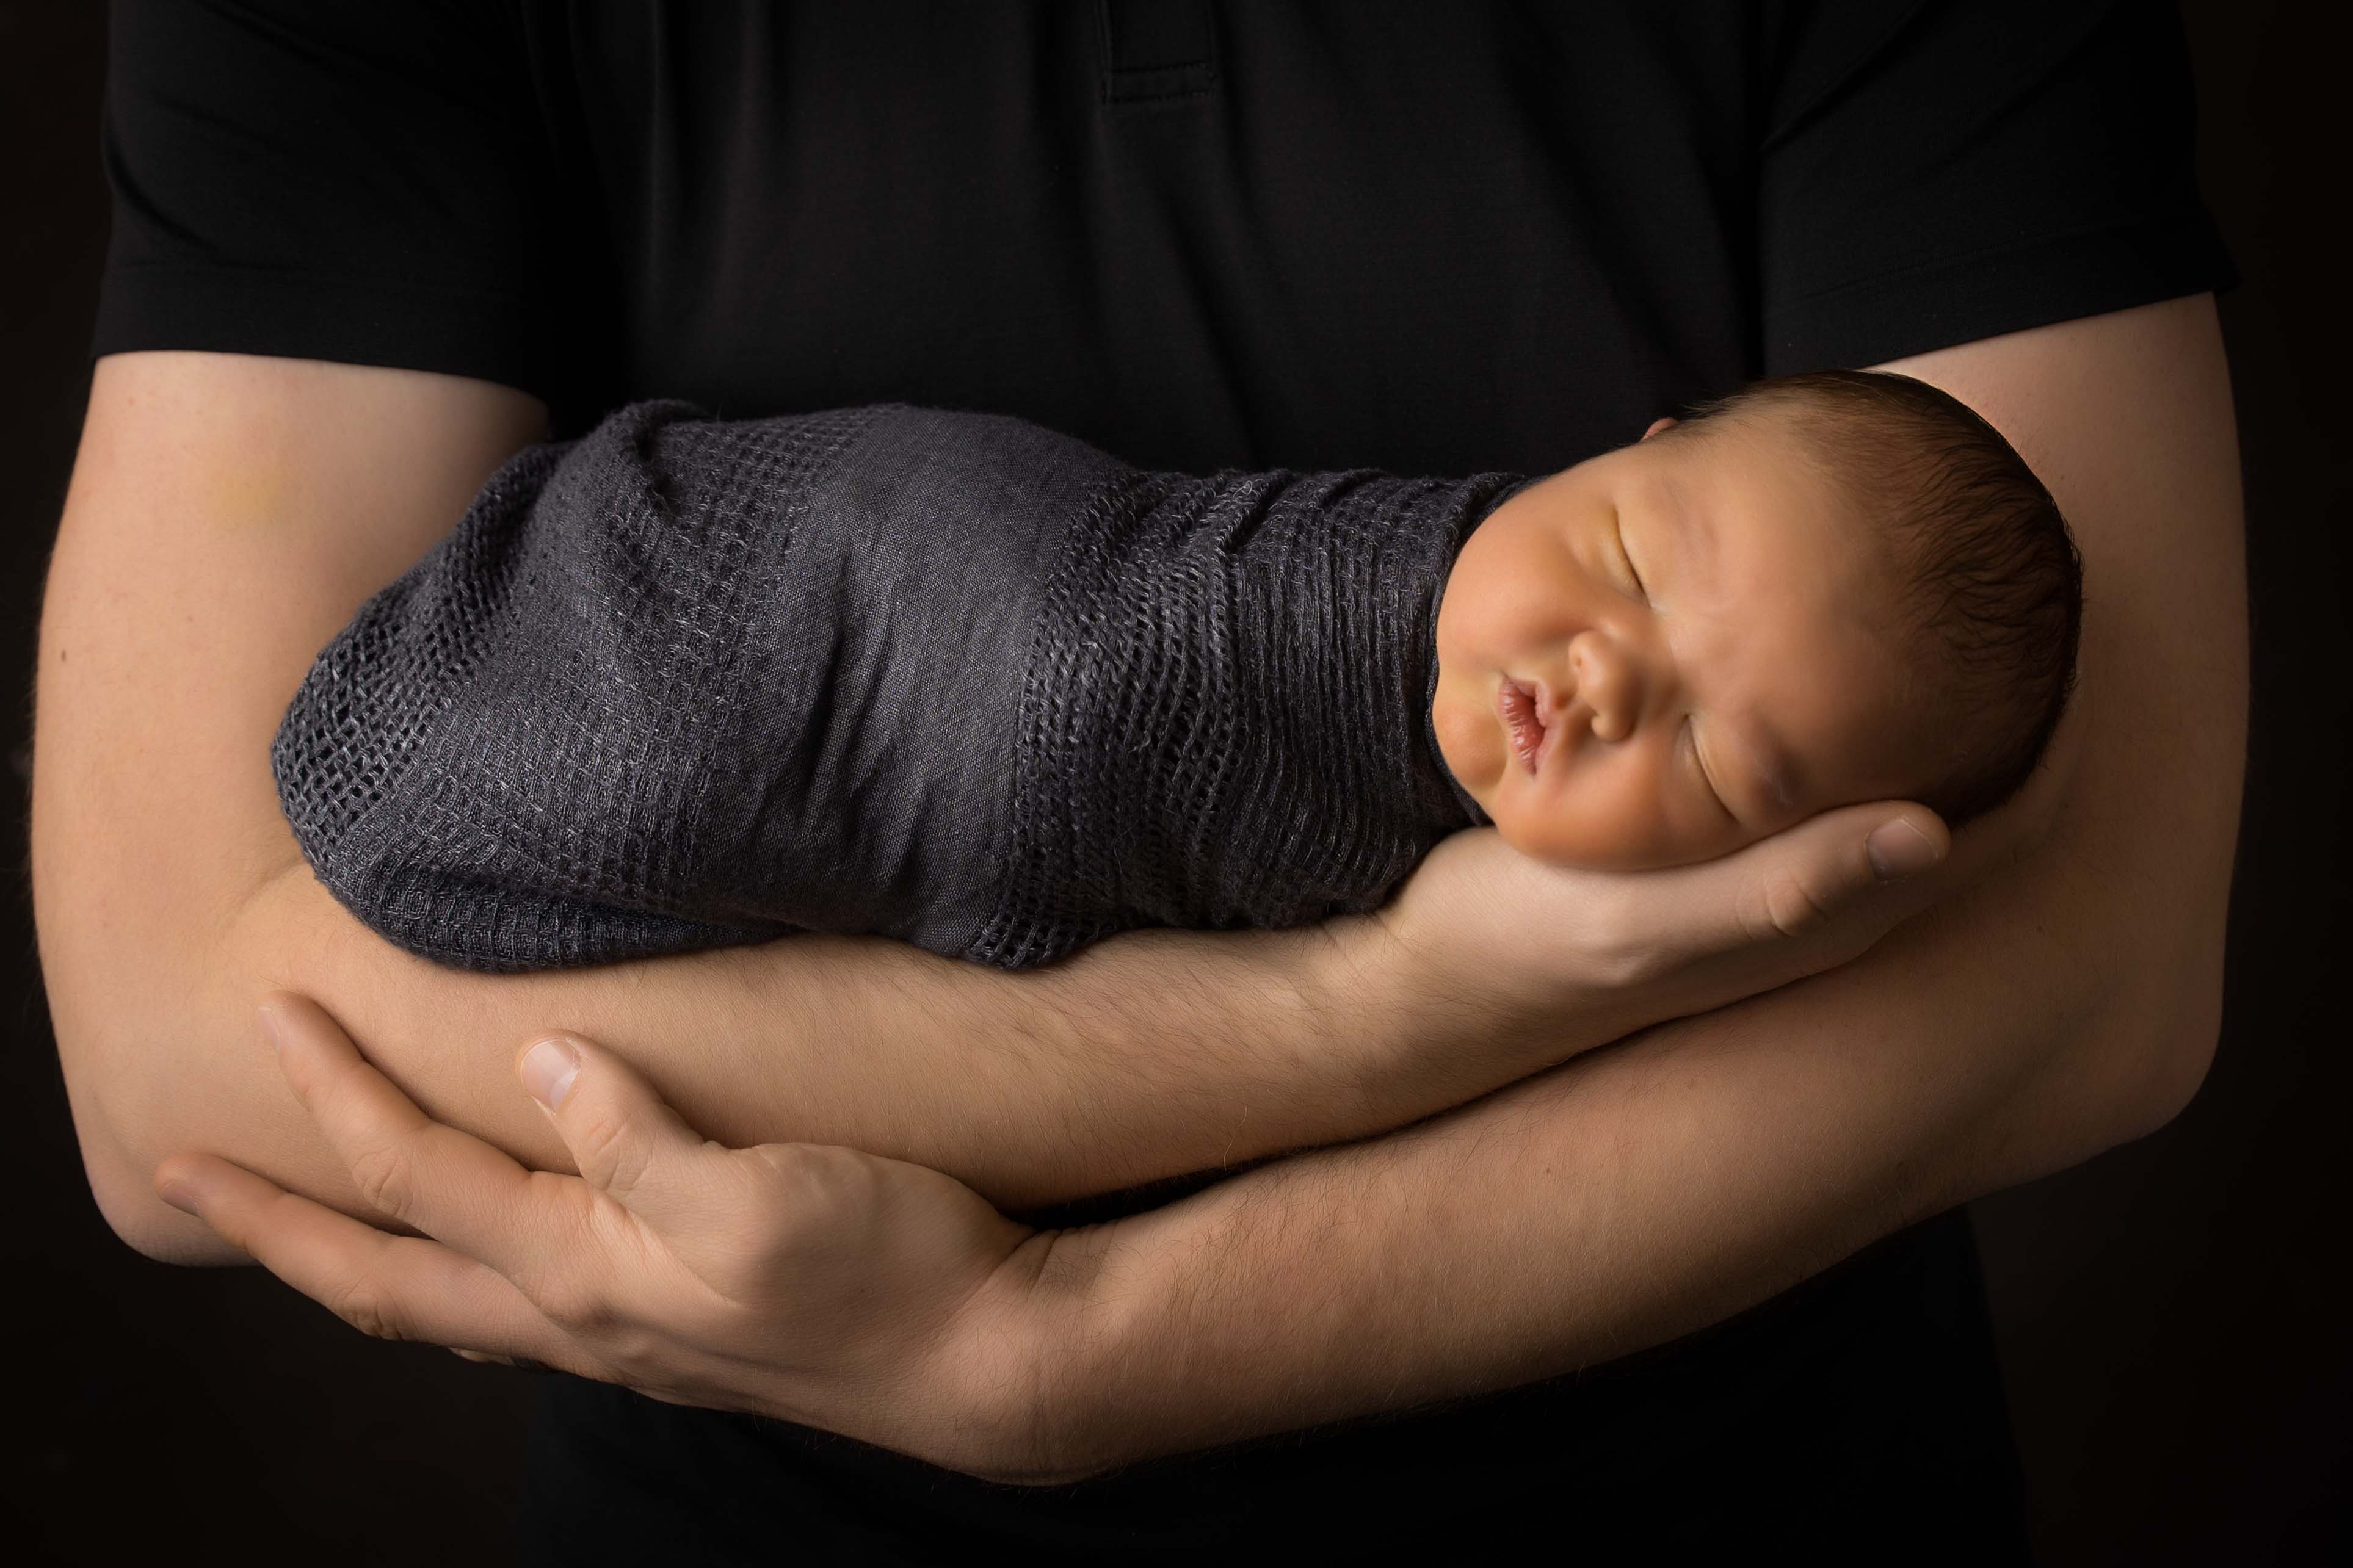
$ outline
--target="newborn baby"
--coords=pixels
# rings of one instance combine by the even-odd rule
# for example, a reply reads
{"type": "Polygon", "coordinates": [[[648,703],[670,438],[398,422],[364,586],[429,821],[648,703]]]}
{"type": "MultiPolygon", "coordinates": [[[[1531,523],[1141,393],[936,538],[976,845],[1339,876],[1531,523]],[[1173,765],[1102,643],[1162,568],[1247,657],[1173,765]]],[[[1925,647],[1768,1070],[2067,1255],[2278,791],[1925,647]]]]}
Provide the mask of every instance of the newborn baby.
{"type": "Polygon", "coordinates": [[[1723,855],[1827,808],[1877,799],[1917,799],[1957,826],[1998,805],[2023,784],[2054,730],[2073,680],[2081,603],[2080,563],[2053,501],[2010,446],[1968,407],[1911,377],[1834,371],[1765,383],[1649,429],[1643,440],[1540,481],[1499,508],[1467,542],[1447,583],[1437,624],[1435,731],[1447,765],[1509,843],[1537,858],[1599,868],[1664,867],[1723,855]]]}
{"type": "Polygon", "coordinates": [[[2002,438],[1960,404],[1907,377],[1835,371],[1759,384],[1555,476],[1414,479],[1370,472],[1151,475],[1073,439],[1007,416],[885,405],[730,425],[674,402],[631,405],[576,443],[531,447],[496,474],[450,537],[361,610],[297,691],[272,750],[282,804],[313,869],[353,912],[395,942],[438,961],[501,971],[602,962],[826,930],[891,934],[947,954],[1018,969],[1140,924],[1281,927],[1378,906],[1442,836],[1490,821],[1524,853],[1559,863],[1636,869],[1713,858],[1843,803],[1915,798],[1957,826],[2021,784],[2054,728],[2071,682],[2081,599],[2076,558],[2051,498],[2002,438]]]}

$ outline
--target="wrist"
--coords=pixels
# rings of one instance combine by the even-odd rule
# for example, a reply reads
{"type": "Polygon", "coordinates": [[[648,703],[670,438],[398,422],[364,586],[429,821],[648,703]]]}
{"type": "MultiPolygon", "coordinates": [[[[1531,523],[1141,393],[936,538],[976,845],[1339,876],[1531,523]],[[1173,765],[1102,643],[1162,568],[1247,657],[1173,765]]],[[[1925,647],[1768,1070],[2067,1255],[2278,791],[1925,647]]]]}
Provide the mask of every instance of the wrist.
{"type": "Polygon", "coordinates": [[[1040,1231],[1021,1244],[975,1296],[960,1316],[955,1385],[966,1392],[958,1409],[966,1453],[947,1464],[987,1480],[1015,1486],[1052,1486],[1081,1479],[1103,1468],[1085,1463],[1082,1413],[1090,1358],[1084,1348],[1100,1340],[1095,1285],[1114,1224],[1040,1231]]]}
{"type": "Polygon", "coordinates": [[[1494,1089],[1559,1058],[1564,1020],[1559,1011],[1545,1008],[1535,988],[1507,984],[1461,943],[1399,921],[1395,901],[1374,913],[1333,918],[1314,930],[1319,940],[1305,954],[1301,994],[1303,1014],[1317,1021],[1322,1050],[1353,1066],[1356,1135],[1383,1132],[1494,1089]]]}
{"type": "MultiPolygon", "coordinates": [[[[1454,882],[1439,889],[1409,883],[1398,898],[1365,920],[1370,929],[1358,941],[1377,956],[1358,961],[1366,973],[1377,975],[1385,1017],[1384,1035],[1427,1069],[1453,1069],[1478,1094],[1632,1032],[1657,1018],[1643,1012],[1647,974],[1631,960],[1620,971],[1586,952],[1574,965],[1531,957],[1532,942],[1497,941],[1498,910],[1459,907],[1465,888],[1454,882]]],[[[1510,899],[1509,888],[1488,889],[1490,906],[1510,899]]]]}

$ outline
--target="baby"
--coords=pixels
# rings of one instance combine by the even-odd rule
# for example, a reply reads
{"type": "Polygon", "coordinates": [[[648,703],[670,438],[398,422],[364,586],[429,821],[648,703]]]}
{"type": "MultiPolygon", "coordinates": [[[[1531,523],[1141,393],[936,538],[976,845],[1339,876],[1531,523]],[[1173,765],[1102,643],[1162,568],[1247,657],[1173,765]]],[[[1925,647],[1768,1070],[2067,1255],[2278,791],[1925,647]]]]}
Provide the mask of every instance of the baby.
{"type": "Polygon", "coordinates": [[[1664,867],[1723,855],[1826,808],[1883,798],[1921,801],[1955,826],[1998,805],[2023,784],[2054,731],[2073,681],[2081,605],[2080,563],[2051,496],[1999,434],[1959,402],[1911,377],[1828,371],[1762,384],[1650,427],[1642,440],[1535,484],[1499,508],[1466,543],[1447,584],[1436,629],[1440,677],[1432,723],[1448,767],[1510,844],[1538,858],[1599,868],[1664,867]]]}
{"type": "Polygon", "coordinates": [[[1489,822],[1525,854],[1563,864],[1639,869],[1714,858],[1836,805],[1915,798],[1958,826],[2018,789],[2053,731],[2071,684],[2081,603],[2077,559],[2052,499],[2000,437],[1962,405],[1907,377],[1832,371],[1758,384],[1555,476],[1410,479],[1374,472],[1153,475],[1026,421],[893,405],[728,425],[680,403],[632,405],[578,442],[529,448],[494,477],[450,537],[358,614],[297,691],[272,750],[283,805],[313,868],[349,909],[392,941],[438,961],[501,971],[590,963],[762,940],[802,929],[881,932],[972,961],[1026,968],[1134,925],[1283,926],[1378,906],[1445,834],[1489,822]]]}

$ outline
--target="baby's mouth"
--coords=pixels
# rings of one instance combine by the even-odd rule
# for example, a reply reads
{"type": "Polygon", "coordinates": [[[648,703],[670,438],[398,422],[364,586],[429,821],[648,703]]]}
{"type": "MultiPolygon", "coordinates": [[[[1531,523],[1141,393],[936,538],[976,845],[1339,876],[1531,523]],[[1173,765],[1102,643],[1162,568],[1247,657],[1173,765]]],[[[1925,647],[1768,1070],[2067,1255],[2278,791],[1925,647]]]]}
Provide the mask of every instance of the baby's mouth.
{"type": "Polygon", "coordinates": [[[1510,737],[1512,749],[1528,775],[1535,776],[1548,728],[1544,721],[1541,689],[1506,677],[1502,679],[1496,708],[1510,737]]]}

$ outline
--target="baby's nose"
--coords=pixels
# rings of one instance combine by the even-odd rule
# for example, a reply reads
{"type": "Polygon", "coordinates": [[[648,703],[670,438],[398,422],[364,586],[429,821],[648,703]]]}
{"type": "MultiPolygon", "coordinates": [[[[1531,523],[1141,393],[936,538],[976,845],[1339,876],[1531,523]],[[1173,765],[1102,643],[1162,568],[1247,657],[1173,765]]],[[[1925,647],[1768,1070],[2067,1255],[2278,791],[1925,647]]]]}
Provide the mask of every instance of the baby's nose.
{"type": "Polygon", "coordinates": [[[1592,714],[1591,726],[1595,738],[1607,742],[1621,742],[1631,733],[1640,706],[1640,683],[1631,660],[1609,637],[1588,630],[1571,641],[1568,662],[1575,679],[1575,695],[1583,699],[1592,714]]]}

